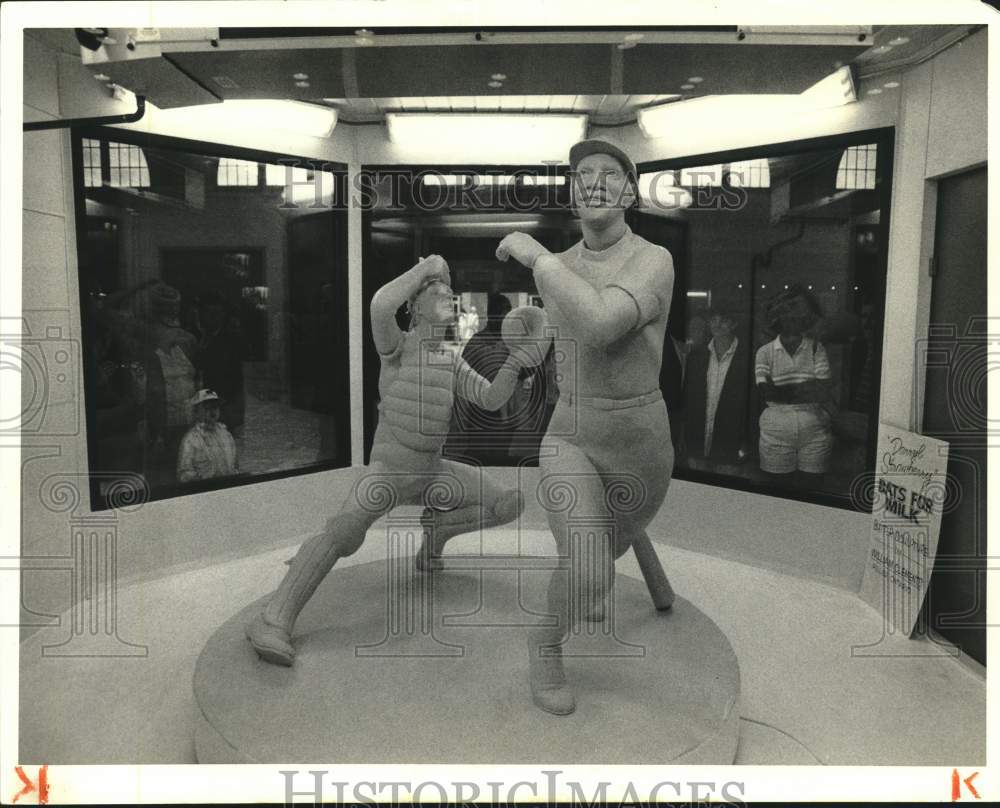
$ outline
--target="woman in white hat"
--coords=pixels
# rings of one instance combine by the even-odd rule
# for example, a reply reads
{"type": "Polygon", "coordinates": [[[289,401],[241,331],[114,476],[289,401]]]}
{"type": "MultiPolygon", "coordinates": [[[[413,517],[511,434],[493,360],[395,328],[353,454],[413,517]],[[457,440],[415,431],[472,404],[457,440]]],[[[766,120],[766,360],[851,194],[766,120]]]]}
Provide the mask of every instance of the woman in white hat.
{"type": "Polygon", "coordinates": [[[529,643],[531,693],[536,706],[554,714],[567,714],[575,710],[575,697],[563,670],[562,645],[580,619],[602,620],[604,599],[612,588],[615,560],[634,545],[657,609],[669,609],[674,595],[651,549],[645,529],[665,499],[674,463],[668,415],[659,387],[659,375],[674,278],[670,252],[635,235],[626,224],[625,213],[638,200],[635,165],[621,149],[601,139],[578,142],[570,151],[573,205],[581,221],[583,240],[564,252],[552,254],[527,233],[508,234],[496,249],[499,260],[513,258],[532,272],[556,338],[574,345],[576,362],[566,362],[559,383],[560,397],[541,445],[541,498],[560,554],[569,561],[569,570],[553,573],[548,590],[549,610],[559,617],[557,625],[536,630],[529,643]],[[581,528],[591,519],[594,529],[581,528]]]}

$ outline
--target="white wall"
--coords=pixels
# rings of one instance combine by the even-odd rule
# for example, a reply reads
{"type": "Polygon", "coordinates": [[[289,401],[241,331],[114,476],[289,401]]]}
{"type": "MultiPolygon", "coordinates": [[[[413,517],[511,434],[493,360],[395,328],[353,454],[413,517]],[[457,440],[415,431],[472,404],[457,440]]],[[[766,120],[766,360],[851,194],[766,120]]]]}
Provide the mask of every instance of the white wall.
{"type": "MultiPolygon", "coordinates": [[[[918,400],[923,381],[914,374],[913,341],[927,330],[929,288],[924,264],[932,246],[934,187],[928,178],[970,167],[986,160],[986,30],[899,77],[901,88],[862,98],[861,103],[794,121],[738,121],[712,132],[682,133],[654,141],[645,140],[635,126],[605,130],[641,161],[894,125],[897,131],[890,242],[887,312],[882,375],[882,420],[910,428],[919,424],[918,400]]],[[[160,574],[168,567],[290,543],[319,527],[345,494],[345,472],[327,472],[148,504],[138,512],[118,517],[120,572],[123,576],[160,574]]],[[[655,525],[654,538],[802,574],[848,588],[858,587],[869,520],[864,515],[677,481],[655,525]]],[[[79,339],[79,313],[68,133],[59,131],[24,134],[24,307],[32,332],[45,334],[44,326],[57,326],[71,339],[79,339]]],[[[23,489],[23,552],[27,555],[63,555],[68,552],[69,518],[39,503],[42,481],[51,474],[82,475],[87,468],[83,420],[79,363],[75,365],[70,387],[53,383],[50,417],[63,433],[26,437],[23,489]]],[[[386,140],[384,126],[339,126],[330,140],[250,132],[218,134],[172,130],[165,133],[346,162],[353,174],[365,163],[443,162],[433,150],[404,152],[386,140]]],[[[25,120],[103,112],[97,105],[121,107],[101,96],[91,77],[80,74],[74,61],[29,36],[25,38],[25,120]]],[[[352,206],[349,219],[352,446],[356,458],[361,455],[361,212],[352,206]]],[[[61,573],[25,573],[25,603],[36,611],[56,613],[68,606],[68,579],[61,573]]],[[[513,144],[505,155],[461,154],[461,161],[538,162],[528,144],[513,144]]],[[[541,513],[532,510],[530,521],[541,525],[541,513]]]]}
{"type": "MultiPolygon", "coordinates": [[[[40,505],[39,491],[45,477],[56,470],[78,478],[86,468],[82,447],[83,407],[77,392],[80,386],[79,343],[79,318],[75,279],[67,270],[75,247],[72,198],[65,193],[70,171],[69,141],[65,131],[39,131],[37,137],[25,136],[23,142],[24,186],[22,224],[22,264],[23,335],[44,338],[51,328],[56,349],[69,347],[76,361],[70,364],[66,383],[50,390],[48,398],[37,395],[47,380],[39,378],[26,367],[22,369],[22,402],[26,411],[29,406],[44,407],[38,433],[27,433],[22,440],[22,555],[29,556],[66,555],[70,549],[67,523],[40,505]]],[[[56,64],[47,50],[26,36],[24,44],[24,94],[23,113],[25,121],[51,120],[59,116],[56,64]]],[[[26,573],[22,580],[48,595],[55,573],[26,573]]],[[[39,612],[51,612],[52,598],[26,599],[21,600],[39,612]]],[[[68,576],[59,575],[55,585],[68,594],[68,576]]],[[[24,622],[35,622],[29,614],[24,622]]]]}

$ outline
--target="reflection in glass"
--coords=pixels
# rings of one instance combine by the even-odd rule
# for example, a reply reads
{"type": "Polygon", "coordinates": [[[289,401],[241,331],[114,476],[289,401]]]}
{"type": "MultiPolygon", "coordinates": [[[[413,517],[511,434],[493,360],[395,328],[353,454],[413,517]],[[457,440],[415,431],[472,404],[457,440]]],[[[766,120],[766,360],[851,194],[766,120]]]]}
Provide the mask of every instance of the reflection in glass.
{"type": "MultiPolygon", "coordinates": [[[[130,144],[99,131],[76,141],[82,174],[80,265],[91,470],[142,474],[156,499],[268,473],[348,463],[347,296],[343,210],[288,204],[284,187],[265,184],[264,178],[276,175],[272,166],[241,157],[220,157],[176,149],[168,139],[130,144]]],[[[330,172],[309,171],[306,175],[333,179],[330,172]]]]}
{"type": "Polygon", "coordinates": [[[651,196],[637,214],[634,231],[672,250],[683,309],[672,314],[661,382],[670,413],[677,468],[706,474],[704,481],[744,480],[779,494],[793,490],[829,493],[848,503],[853,481],[871,464],[877,414],[885,271],[884,205],[890,180],[883,160],[892,150],[887,138],[804,151],[768,149],[765,156],[688,167],[658,165],[646,177],[673,172],[693,191],[690,207],[657,206],[651,196]],[[679,383],[684,395],[671,399],[666,388],[679,383]]]}
{"type": "Polygon", "coordinates": [[[721,309],[711,309],[699,321],[706,322],[710,338],[703,345],[701,338],[693,341],[687,353],[684,396],[687,410],[683,443],[687,450],[686,460],[690,467],[733,474],[739,472],[739,465],[748,454],[748,437],[746,427],[748,396],[746,382],[749,351],[745,341],[738,338],[739,320],[735,313],[721,309]]]}

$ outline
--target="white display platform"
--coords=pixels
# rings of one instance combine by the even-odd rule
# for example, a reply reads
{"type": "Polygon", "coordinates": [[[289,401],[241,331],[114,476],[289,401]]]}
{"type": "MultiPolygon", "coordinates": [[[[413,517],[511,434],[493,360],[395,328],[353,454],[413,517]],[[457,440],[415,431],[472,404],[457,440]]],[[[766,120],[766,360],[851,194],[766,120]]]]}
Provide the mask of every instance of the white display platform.
{"type": "Polygon", "coordinates": [[[200,763],[261,762],[517,764],[733,764],[739,731],[739,664],[727,639],[713,621],[681,596],[669,612],[656,613],[642,581],[618,574],[612,608],[603,623],[587,623],[566,645],[566,672],[576,691],[577,711],[569,716],[550,715],[533,706],[528,685],[527,635],[530,627],[546,620],[544,602],[551,559],[486,556],[450,556],[445,569],[429,576],[413,571],[412,557],[334,568],[299,617],[294,638],[298,656],[292,669],[261,662],[244,636],[244,626],[265,599],[234,615],[211,636],[196,665],[193,690],[201,713],[195,741],[200,763]]]}

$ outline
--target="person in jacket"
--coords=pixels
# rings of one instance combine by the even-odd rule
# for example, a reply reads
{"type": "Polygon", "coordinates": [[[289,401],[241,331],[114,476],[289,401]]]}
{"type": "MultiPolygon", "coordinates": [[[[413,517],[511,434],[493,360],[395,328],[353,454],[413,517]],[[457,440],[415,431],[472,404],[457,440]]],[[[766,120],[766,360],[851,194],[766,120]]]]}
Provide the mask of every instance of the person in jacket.
{"type": "Polygon", "coordinates": [[[739,465],[747,455],[747,410],[749,398],[748,381],[749,348],[736,336],[737,320],[730,312],[712,311],[707,314],[711,338],[706,346],[693,346],[688,355],[684,386],[686,447],[689,467],[732,474],[739,472],[739,465]]]}

